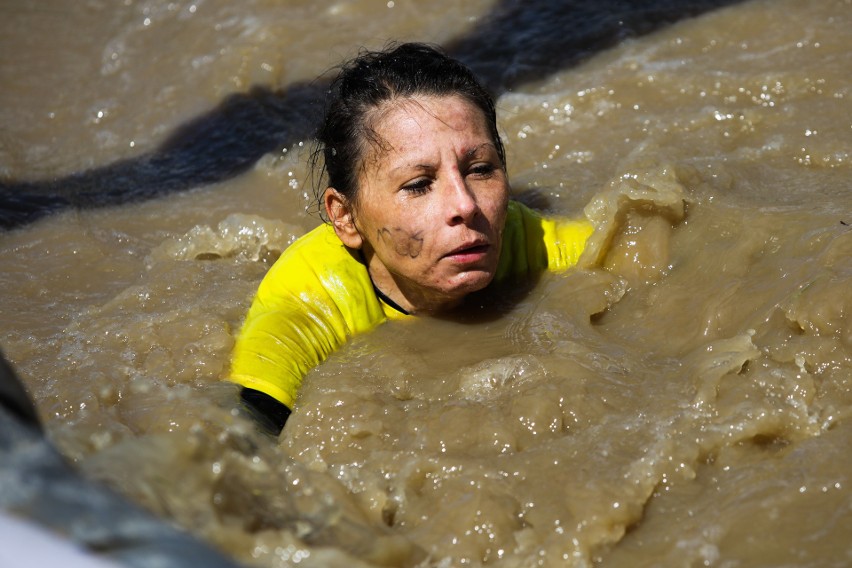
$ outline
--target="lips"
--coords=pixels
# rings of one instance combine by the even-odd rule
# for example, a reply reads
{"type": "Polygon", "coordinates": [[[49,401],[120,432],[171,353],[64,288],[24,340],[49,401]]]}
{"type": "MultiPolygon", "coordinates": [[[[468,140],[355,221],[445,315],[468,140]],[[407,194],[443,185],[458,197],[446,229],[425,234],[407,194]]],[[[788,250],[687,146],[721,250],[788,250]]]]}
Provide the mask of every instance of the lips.
{"type": "Polygon", "coordinates": [[[484,240],[476,240],[464,244],[445,255],[444,257],[460,263],[466,263],[475,262],[481,259],[487,254],[490,249],[490,244],[484,240]]]}

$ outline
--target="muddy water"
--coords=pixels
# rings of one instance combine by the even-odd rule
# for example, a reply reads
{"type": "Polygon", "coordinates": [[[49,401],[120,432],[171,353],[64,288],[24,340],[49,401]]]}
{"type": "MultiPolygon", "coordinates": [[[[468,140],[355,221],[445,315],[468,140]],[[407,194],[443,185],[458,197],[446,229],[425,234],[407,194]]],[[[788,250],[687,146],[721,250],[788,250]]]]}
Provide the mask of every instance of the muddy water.
{"type": "MultiPolygon", "coordinates": [[[[53,439],[81,468],[249,565],[600,566],[840,566],[852,563],[852,293],[851,89],[852,4],[847,0],[740,3],[636,38],[500,96],[498,105],[515,193],[550,212],[591,217],[600,227],[583,267],[450,319],[388,325],[357,339],[309,375],[297,409],[279,441],[259,435],[237,408],[233,387],[223,382],[231,347],[255,287],[280,250],[320,221],[311,213],[304,139],[267,155],[246,173],[194,191],[127,206],[64,213],[0,236],[0,344],[32,392],[53,439]]],[[[3,6],[0,171],[5,179],[53,178],[149,152],[187,120],[255,84],[275,89],[316,76],[363,44],[375,46],[392,37],[445,42],[474,30],[491,9],[490,2],[447,3],[425,15],[407,1],[332,4],[256,2],[86,3],[71,13],[62,1],[3,6]]]]}

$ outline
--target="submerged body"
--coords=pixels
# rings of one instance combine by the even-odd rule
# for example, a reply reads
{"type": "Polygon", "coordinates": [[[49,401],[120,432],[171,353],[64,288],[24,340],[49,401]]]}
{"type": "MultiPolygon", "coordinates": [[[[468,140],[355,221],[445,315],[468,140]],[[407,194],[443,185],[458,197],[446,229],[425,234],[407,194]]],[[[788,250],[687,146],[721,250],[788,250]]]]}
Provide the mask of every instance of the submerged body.
{"type": "MultiPolygon", "coordinates": [[[[358,253],[343,246],[330,225],[322,225],[289,247],[262,281],[236,343],[230,379],[241,385],[267,394],[292,410],[304,375],[354,335],[369,331],[388,320],[400,320],[413,317],[377,290],[370,277],[367,267],[358,253]]],[[[491,284],[495,287],[514,285],[533,279],[545,270],[560,272],[576,264],[592,231],[592,225],[587,221],[545,219],[521,204],[512,201],[509,205],[501,246],[503,253],[491,284]]]]}
{"type": "Polygon", "coordinates": [[[576,263],[592,231],[591,223],[545,220],[519,203],[510,203],[504,148],[498,129],[493,99],[469,69],[433,45],[404,43],[373,52],[367,51],[345,64],[329,90],[325,114],[318,129],[315,159],[319,159],[328,184],[320,198],[331,223],[298,241],[283,256],[262,283],[237,344],[230,379],[243,386],[242,397],[254,414],[266,415],[279,431],[292,408],[304,375],[355,334],[371,330],[386,319],[425,314],[445,314],[457,308],[472,293],[534,277],[547,268],[558,271],[576,263]]]}

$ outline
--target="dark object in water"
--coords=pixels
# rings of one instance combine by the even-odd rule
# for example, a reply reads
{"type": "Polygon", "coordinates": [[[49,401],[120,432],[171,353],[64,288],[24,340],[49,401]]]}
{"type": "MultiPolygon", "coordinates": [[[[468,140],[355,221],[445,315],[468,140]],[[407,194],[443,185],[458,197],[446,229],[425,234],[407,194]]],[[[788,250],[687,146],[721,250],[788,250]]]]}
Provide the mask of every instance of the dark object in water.
{"type": "MultiPolygon", "coordinates": [[[[58,540],[68,539],[92,553],[93,558],[136,568],[184,568],[198,566],[209,568],[237,568],[237,565],[199,541],[136,507],[109,489],[84,478],[66,462],[46,439],[32,404],[7,361],[0,354],[0,512],[33,521],[55,533],[58,540]]],[[[25,557],[20,566],[27,565],[25,557]]]]}
{"type": "Polygon", "coordinates": [[[41,427],[36,410],[28,394],[20,382],[4,356],[0,355],[0,411],[7,413],[23,425],[41,432],[41,427]]]}

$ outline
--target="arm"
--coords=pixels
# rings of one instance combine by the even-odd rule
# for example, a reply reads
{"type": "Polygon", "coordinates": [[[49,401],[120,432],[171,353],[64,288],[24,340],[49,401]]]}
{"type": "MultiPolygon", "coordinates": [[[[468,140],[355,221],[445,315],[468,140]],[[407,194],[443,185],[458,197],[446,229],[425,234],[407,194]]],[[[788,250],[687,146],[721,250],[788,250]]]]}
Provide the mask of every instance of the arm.
{"type": "Polygon", "coordinates": [[[354,334],[367,331],[385,319],[380,303],[376,297],[366,269],[352,253],[345,248],[329,226],[323,225],[310,232],[288,248],[263,279],[236,342],[229,379],[243,387],[242,397],[253,413],[272,423],[279,431],[294,405],[304,376],[348,340],[354,334]]]}
{"type": "Polygon", "coordinates": [[[241,399],[244,405],[251,415],[262,428],[264,430],[276,436],[281,432],[291,412],[292,411],[279,401],[264,393],[244,386],[241,391],[241,399]]]}
{"type": "Polygon", "coordinates": [[[269,306],[263,302],[263,290],[262,286],[247,317],[233,351],[230,380],[246,388],[264,393],[289,409],[293,407],[304,376],[346,341],[348,329],[344,322],[334,317],[336,309],[318,309],[319,297],[315,303],[304,303],[298,297],[280,298],[275,306],[269,306]]]}

